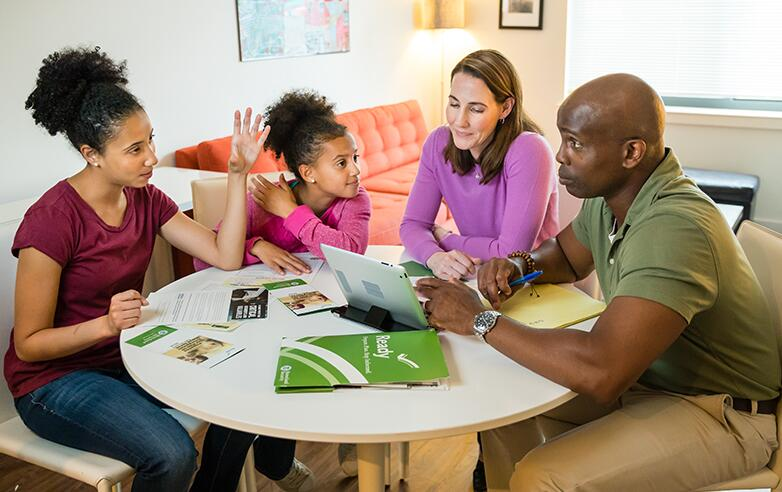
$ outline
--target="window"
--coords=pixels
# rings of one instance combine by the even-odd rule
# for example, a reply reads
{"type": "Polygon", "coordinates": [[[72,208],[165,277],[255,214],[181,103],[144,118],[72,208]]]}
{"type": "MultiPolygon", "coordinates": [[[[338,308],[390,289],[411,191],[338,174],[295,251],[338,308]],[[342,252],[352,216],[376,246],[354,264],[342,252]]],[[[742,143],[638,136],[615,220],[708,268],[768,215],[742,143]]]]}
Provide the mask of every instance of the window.
{"type": "Polygon", "coordinates": [[[656,89],[668,105],[782,111],[782,13],[782,0],[568,0],[568,15],[566,69],[566,89],[570,91],[589,80],[608,73],[627,72],[640,76],[656,89]]]}

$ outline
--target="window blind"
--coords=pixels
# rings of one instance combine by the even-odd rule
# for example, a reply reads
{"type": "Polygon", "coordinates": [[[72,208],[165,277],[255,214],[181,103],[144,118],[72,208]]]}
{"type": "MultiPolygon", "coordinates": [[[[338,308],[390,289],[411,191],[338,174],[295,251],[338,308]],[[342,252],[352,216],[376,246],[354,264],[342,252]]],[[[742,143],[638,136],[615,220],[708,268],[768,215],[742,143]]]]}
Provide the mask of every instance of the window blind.
{"type": "Polygon", "coordinates": [[[570,91],[585,82],[601,75],[617,72],[627,72],[640,76],[651,85],[670,103],[669,99],[681,102],[701,100],[707,106],[746,102],[751,107],[768,103],[772,110],[782,99],[782,0],[569,0],[568,10],[565,88],[570,91]]]}

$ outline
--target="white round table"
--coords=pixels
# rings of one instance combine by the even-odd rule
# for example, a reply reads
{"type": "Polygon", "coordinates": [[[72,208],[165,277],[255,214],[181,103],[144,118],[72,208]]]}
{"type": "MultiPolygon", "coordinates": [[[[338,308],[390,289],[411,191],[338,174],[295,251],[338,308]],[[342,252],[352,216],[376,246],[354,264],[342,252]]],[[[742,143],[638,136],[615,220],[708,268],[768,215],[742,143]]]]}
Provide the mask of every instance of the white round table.
{"type": "MultiPolygon", "coordinates": [[[[246,323],[229,334],[200,329],[193,331],[247,347],[243,352],[211,369],[192,365],[123,343],[150,327],[138,327],[123,331],[120,344],[124,364],[134,379],[148,392],[174,408],[204,420],[251,433],[308,441],[358,443],[359,487],[362,492],[384,490],[385,443],[445,437],[498,427],[538,415],[571,399],[575,394],[514,362],[475,338],[446,333],[439,334],[450,374],[448,390],[339,390],[331,393],[275,394],[273,383],[281,338],[370,332],[371,328],[336,317],[328,312],[297,317],[271,296],[267,319],[246,323]]],[[[236,274],[211,268],[181,279],[165,287],[163,292],[199,290],[207,283],[217,282],[236,274]]],[[[329,268],[325,265],[310,284],[340,304],[345,301],[329,268]]],[[[398,246],[370,246],[367,254],[385,261],[398,262],[403,249],[398,246]]]]}

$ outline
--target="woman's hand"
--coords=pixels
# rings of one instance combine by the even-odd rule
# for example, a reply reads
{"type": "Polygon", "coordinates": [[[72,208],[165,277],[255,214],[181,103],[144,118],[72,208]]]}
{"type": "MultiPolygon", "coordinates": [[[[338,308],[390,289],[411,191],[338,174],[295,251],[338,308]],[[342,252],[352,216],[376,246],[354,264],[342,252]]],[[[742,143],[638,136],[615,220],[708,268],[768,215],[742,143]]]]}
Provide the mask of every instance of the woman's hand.
{"type": "Polygon", "coordinates": [[[254,201],[266,211],[282,218],[287,218],[298,206],[295,196],[292,190],[285,179],[283,174],[280,174],[277,185],[271,182],[260,175],[256,175],[252,180],[250,189],[254,201]]]}
{"type": "Polygon", "coordinates": [[[254,163],[263,147],[264,142],[269,133],[270,129],[268,126],[264,127],[263,132],[259,135],[259,131],[261,120],[261,115],[256,115],[254,123],[250,126],[252,113],[252,108],[247,108],[242,122],[239,110],[235,111],[234,116],[233,134],[231,144],[231,153],[228,162],[228,170],[232,173],[247,174],[254,163]]]}
{"type": "Polygon", "coordinates": [[[473,335],[473,322],[476,315],[485,309],[477,294],[474,290],[462,283],[454,280],[447,282],[439,279],[425,278],[419,280],[416,285],[417,292],[428,299],[424,304],[424,308],[428,315],[428,323],[433,327],[450,331],[463,335],[473,335]]]}
{"type": "Polygon", "coordinates": [[[449,236],[453,232],[437,224],[432,225],[432,232],[435,239],[439,244],[448,234],[449,236]]]}
{"type": "Polygon", "coordinates": [[[429,257],[426,264],[438,278],[446,280],[463,278],[473,276],[477,271],[476,265],[480,264],[482,260],[470,256],[463,252],[457,250],[453,250],[448,252],[438,252],[429,257]]]}
{"type": "Polygon", "coordinates": [[[118,336],[122,330],[135,326],[140,319],[141,313],[141,307],[150,304],[140,293],[135,290],[128,290],[114,295],[111,299],[108,313],[106,317],[110,336],[118,336]]]}
{"type": "Polygon", "coordinates": [[[271,268],[276,272],[283,275],[288,271],[297,274],[304,274],[310,272],[310,267],[300,259],[294,255],[267,241],[260,239],[253,246],[250,251],[251,254],[259,258],[263,263],[271,268]]]}
{"type": "Polygon", "coordinates": [[[504,258],[493,258],[480,268],[478,275],[478,289],[481,293],[491,304],[494,309],[499,309],[500,304],[512,296],[515,289],[521,288],[522,286],[511,288],[509,282],[521,276],[521,272],[514,262],[504,258]]]}

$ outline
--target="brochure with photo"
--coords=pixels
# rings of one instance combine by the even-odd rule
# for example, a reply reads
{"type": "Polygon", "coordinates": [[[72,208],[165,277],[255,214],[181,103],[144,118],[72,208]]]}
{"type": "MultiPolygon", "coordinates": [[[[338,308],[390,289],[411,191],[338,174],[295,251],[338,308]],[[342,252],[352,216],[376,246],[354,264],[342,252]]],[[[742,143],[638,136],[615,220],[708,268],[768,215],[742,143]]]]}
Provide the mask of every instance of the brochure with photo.
{"type": "Polygon", "coordinates": [[[142,309],[142,316],[139,325],[156,325],[160,324],[173,325],[181,327],[202,323],[218,325],[237,320],[258,319],[267,317],[268,303],[268,291],[263,287],[258,288],[240,288],[229,290],[211,290],[176,292],[169,295],[153,295],[148,298],[150,304],[142,309]]]}
{"type": "Polygon", "coordinates": [[[159,325],[125,342],[141,349],[156,352],[175,359],[204,367],[211,368],[244,350],[244,347],[240,347],[230,343],[201,335],[195,335],[169,326],[159,325]]]}
{"type": "Polygon", "coordinates": [[[328,310],[337,306],[334,302],[321,292],[308,290],[308,291],[287,292],[278,298],[285,306],[297,315],[303,315],[321,311],[328,310]]]}
{"type": "Polygon", "coordinates": [[[438,337],[434,330],[419,330],[415,331],[322,336],[295,339],[283,338],[274,382],[276,393],[315,392],[332,391],[337,388],[350,387],[397,388],[435,388],[446,389],[449,373],[438,337]]]}
{"type": "Polygon", "coordinates": [[[229,315],[229,320],[237,320],[258,319],[267,317],[268,300],[268,290],[263,287],[258,288],[241,288],[232,290],[229,315]]]}
{"type": "Polygon", "coordinates": [[[244,268],[240,272],[224,280],[224,284],[229,286],[260,287],[268,284],[286,280],[299,279],[309,283],[316,276],[324,264],[323,260],[308,253],[293,253],[296,256],[310,267],[310,273],[301,275],[290,273],[281,275],[266,265],[262,264],[251,265],[244,268]]]}

